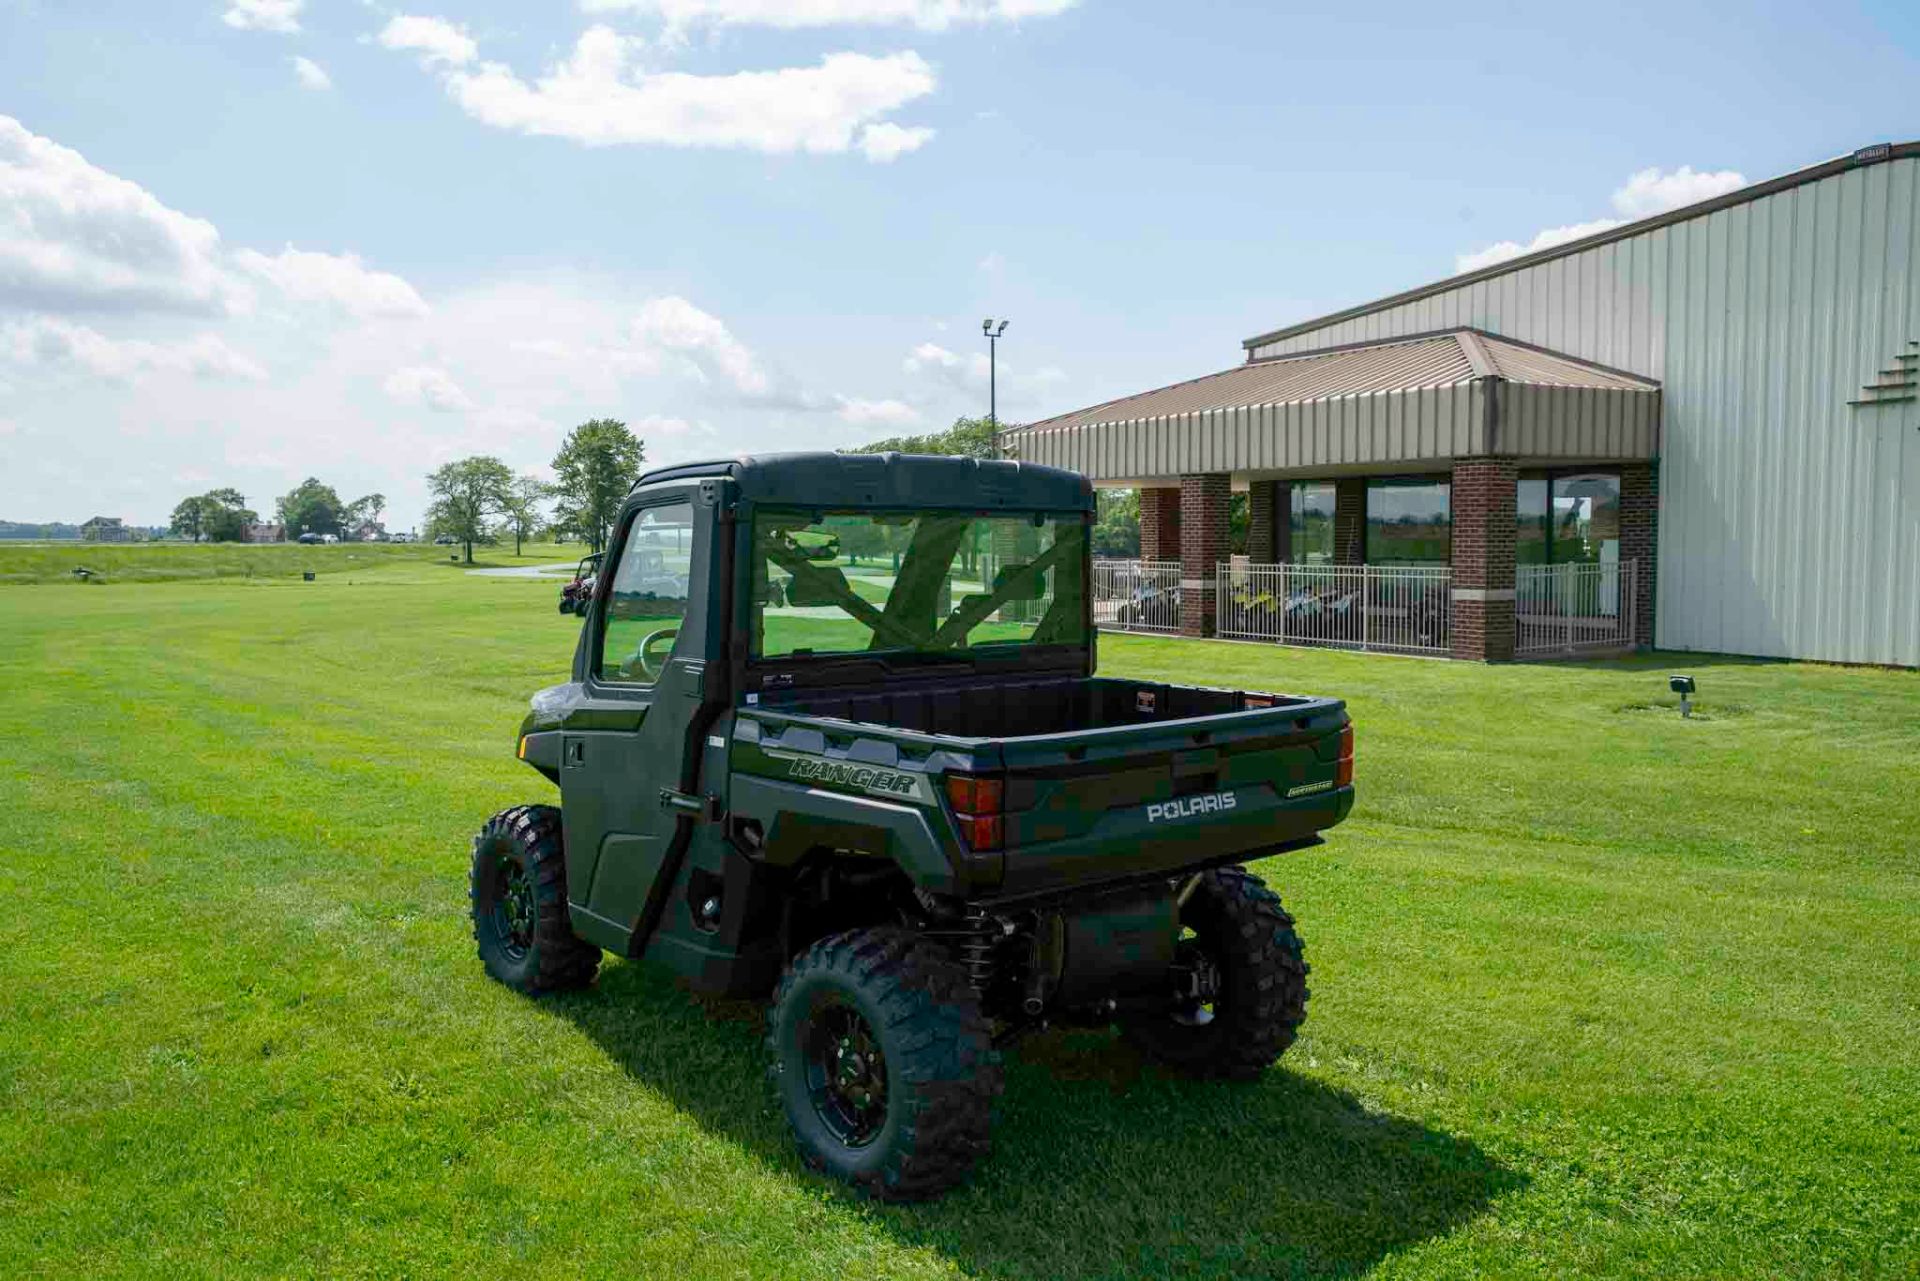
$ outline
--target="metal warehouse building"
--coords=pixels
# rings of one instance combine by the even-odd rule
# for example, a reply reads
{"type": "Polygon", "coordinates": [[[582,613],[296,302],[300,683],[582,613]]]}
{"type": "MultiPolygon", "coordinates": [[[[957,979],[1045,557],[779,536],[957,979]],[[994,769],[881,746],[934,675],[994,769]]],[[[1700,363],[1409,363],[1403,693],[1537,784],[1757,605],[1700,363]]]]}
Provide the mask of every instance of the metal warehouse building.
{"type": "Polygon", "coordinates": [[[1920,142],[1876,146],[1708,201],[1245,340],[1245,362],[1220,373],[1009,430],[1001,440],[1013,456],[1083,470],[1100,485],[1141,488],[1143,560],[1177,566],[1179,630],[1311,639],[1336,608],[1393,647],[1484,659],[1583,648],[1583,640],[1810,659],[1920,666],[1920,142]],[[1228,509],[1234,490],[1249,494],[1245,558],[1228,556],[1228,509]]]}

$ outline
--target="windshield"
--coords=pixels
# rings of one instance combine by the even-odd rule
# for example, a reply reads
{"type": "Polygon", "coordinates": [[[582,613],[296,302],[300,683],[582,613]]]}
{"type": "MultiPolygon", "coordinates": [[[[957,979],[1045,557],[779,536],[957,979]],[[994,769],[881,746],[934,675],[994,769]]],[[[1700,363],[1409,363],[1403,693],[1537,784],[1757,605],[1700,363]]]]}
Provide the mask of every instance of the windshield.
{"type": "Polygon", "coordinates": [[[950,657],[987,648],[1085,644],[1084,525],[1081,513],[992,515],[940,512],[832,512],[761,509],[754,519],[753,654],[759,658],[886,652],[890,655],[933,654],[950,657]]]}

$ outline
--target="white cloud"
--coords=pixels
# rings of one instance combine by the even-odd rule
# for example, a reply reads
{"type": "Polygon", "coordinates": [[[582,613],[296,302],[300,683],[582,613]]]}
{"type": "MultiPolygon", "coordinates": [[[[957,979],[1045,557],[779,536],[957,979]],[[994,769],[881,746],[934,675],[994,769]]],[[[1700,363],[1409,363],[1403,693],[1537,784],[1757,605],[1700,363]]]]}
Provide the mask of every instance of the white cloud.
{"type": "Polygon", "coordinates": [[[320,65],[308,58],[296,55],[290,59],[298,83],[305,89],[316,91],[324,91],[333,88],[333,82],[328,74],[320,65]]]}
{"type": "Polygon", "coordinates": [[[1610,203],[1622,217],[1601,219],[1542,230],[1525,244],[1509,240],[1456,256],[1456,274],[1467,273],[1618,227],[1628,222],[1666,212],[1731,192],[1748,184],[1744,176],[1734,171],[1696,172],[1688,165],[1668,173],[1654,166],[1637,172],[1611,194],[1610,203]]]}
{"type": "Polygon", "coordinates": [[[227,310],[232,289],[221,265],[220,235],[212,223],[170,209],[138,185],[97,168],[78,153],[31,133],[14,118],[0,115],[0,298],[28,307],[54,311],[145,309],[211,313],[227,310]]]}
{"type": "Polygon", "coordinates": [[[1655,166],[1632,174],[1625,185],[1613,192],[1612,203],[1617,212],[1630,219],[1648,217],[1716,197],[1748,185],[1746,177],[1736,171],[1696,172],[1687,165],[1665,174],[1655,166]]]}
{"type": "Polygon", "coordinates": [[[1025,18],[1054,16],[1074,6],[1077,0],[582,0],[581,8],[590,12],[628,11],[663,20],[670,29],[702,24],[717,26],[761,26],[790,29],[843,25],[895,25],[940,32],[954,26],[1016,21],[1025,18]]]}
{"type": "Polygon", "coordinates": [[[927,127],[905,127],[892,122],[885,121],[867,125],[861,130],[859,147],[865,157],[876,163],[889,163],[901,155],[918,149],[934,136],[934,130],[927,127]]]}
{"type": "Polygon", "coordinates": [[[741,400],[757,404],[775,404],[798,409],[817,408],[817,399],[771,374],[721,320],[677,295],[648,299],[630,326],[631,341],[643,360],[664,353],[678,358],[682,368],[700,382],[729,389],[741,400]]]}
{"type": "Polygon", "coordinates": [[[932,342],[925,342],[915,347],[903,362],[903,368],[909,375],[929,375],[957,389],[968,390],[985,385],[989,377],[990,363],[987,355],[977,352],[965,358],[932,342]]]}
{"type": "Polygon", "coordinates": [[[414,287],[398,276],[367,268],[358,257],[287,248],[273,257],[250,249],[227,251],[214,224],[173,210],[138,185],[97,168],[78,153],[33,134],[11,117],[0,116],[0,305],[62,315],[82,312],[232,314],[250,311],[262,282],[293,303],[330,303],[358,316],[421,316],[428,308],[414,287]]]}
{"type": "Polygon", "coordinates": [[[937,80],[931,67],[913,51],[877,56],[853,53],[828,54],[816,66],[710,75],[645,70],[637,64],[642,41],[596,25],[582,34],[569,55],[530,83],[505,64],[480,60],[472,40],[439,18],[394,18],[379,38],[385,47],[422,52],[424,64],[437,66],[448,94],[474,119],[494,127],[532,135],[559,137],[592,146],[632,144],[749,149],[769,153],[845,153],[856,149],[874,162],[888,162],[930,140],[933,131],[884,120],[889,113],[932,92],[937,80]]]}
{"type": "Polygon", "coordinates": [[[478,55],[477,43],[462,28],[444,19],[426,16],[396,15],[377,36],[378,43],[386,49],[418,52],[423,66],[460,67],[472,62],[478,55]]]}
{"type": "Polygon", "coordinates": [[[1611,229],[1624,223],[1619,219],[1600,219],[1594,221],[1544,229],[1524,244],[1513,241],[1502,241],[1473,252],[1456,256],[1456,273],[1466,273],[1611,229]]]}
{"type": "Polygon", "coordinates": [[[858,426],[880,425],[898,427],[917,425],[923,421],[922,413],[910,404],[897,399],[868,400],[838,395],[838,416],[843,422],[858,426]]]}
{"type": "Polygon", "coordinates": [[[428,409],[441,413],[464,412],[475,408],[474,402],[446,370],[438,367],[421,365],[405,367],[393,371],[383,382],[383,389],[395,402],[403,404],[424,404],[428,409]]]}
{"type": "Polygon", "coordinates": [[[293,302],[331,303],[357,316],[416,317],[427,315],[429,307],[410,283],[395,275],[368,269],[356,254],[337,255],[297,250],[290,245],[272,257],[253,250],[239,250],[233,257],[243,271],[274,285],[293,302]]]}
{"type": "Polygon", "coordinates": [[[76,369],[85,374],[123,382],[151,372],[170,372],[210,379],[261,381],[268,377],[265,368],[232,348],[219,336],[206,332],[181,341],[159,342],[141,339],[114,340],[89,327],[54,317],[36,317],[0,326],[0,359],[17,368],[76,369]]]}
{"type": "Polygon", "coordinates": [[[299,32],[300,28],[298,17],[304,6],[305,0],[232,0],[222,19],[228,26],[241,30],[255,30],[287,34],[299,32]]]}

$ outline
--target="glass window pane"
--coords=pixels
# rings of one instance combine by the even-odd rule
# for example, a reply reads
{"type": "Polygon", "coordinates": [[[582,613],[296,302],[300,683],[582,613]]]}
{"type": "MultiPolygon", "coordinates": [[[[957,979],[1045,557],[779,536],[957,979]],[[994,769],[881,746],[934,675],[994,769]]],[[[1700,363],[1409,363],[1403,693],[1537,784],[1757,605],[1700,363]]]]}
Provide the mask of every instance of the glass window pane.
{"type": "Polygon", "coordinates": [[[1619,476],[1615,473],[1596,472],[1555,476],[1551,481],[1552,505],[1552,560],[1556,563],[1616,563],[1619,556],[1619,476]]]}
{"type": "Polygon", "coordinates": [[[946,656],[990,646],[1085,643],[1084,523],[1079,514],[982,516],[935,512],[810,512],[761,509],[754,519],[753,655],[767,657],[883,652],[893,655],[935,654],[946,656]]]}
{"type": "Polygon", "coordinates": [[[1450,564],[1450,482],[1442,481],[1388,479],[1369,481],[1367,496],[1366,562],[1375,565],[1450,564]]]}
{"type": "Polygon", "coordinates": [[[606,605],[597,669],[602,680],[626,684],[653,684],[670,655],[686,611],[692,536],[692,507],[688,501],[644,509],[633,522],[620,553],[606,605]]]}
{"type": "Polygon", "coordinates": [[[1334,560],[1334,524],[1335,486],[1330,482],[1297,482],[1292,485],[1290,507],[1290,561],[1297,564],[1329,564],[1334,560]]]}
{"type": "Polygon", "coordinates": [[[1549,482],[1544,478],[1522,478],[1517,483],[1516,508],[1516,563],[1521,564],[1545,564],[1550,558],[1549,482]]]}

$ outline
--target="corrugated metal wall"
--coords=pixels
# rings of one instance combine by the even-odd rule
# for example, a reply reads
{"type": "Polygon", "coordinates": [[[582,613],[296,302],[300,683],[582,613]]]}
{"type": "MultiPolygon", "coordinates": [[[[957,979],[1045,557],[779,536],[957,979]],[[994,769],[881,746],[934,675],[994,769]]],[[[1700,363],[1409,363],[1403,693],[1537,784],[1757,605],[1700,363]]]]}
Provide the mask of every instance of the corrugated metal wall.
{"type": "Polygon", "coordinates": [[[1852,408],[1848,403],[1920,335],[1920,159],[1901,158],[1854,169],[1712,213],[1257,347],[1260,357],[1468,324],[1660,379],[1665,389],[1656,638],[1668,648],[1920,666],[1920,402],[1852,408]]]}

